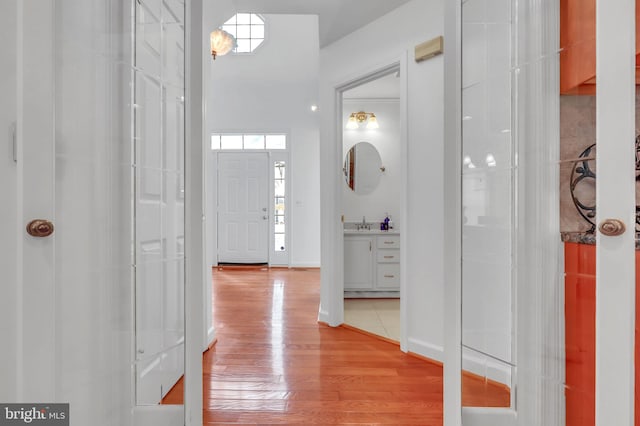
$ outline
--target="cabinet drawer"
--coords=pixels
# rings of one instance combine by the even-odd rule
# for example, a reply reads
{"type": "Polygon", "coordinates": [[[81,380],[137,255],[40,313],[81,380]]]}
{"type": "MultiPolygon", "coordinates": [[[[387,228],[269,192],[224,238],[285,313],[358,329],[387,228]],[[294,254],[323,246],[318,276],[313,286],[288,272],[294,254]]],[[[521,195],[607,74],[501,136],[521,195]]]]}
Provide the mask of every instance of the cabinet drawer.
{"type": "Polygon", "coordinates": [[[400,261],[400,250],[377,250],[377,263],[396,263],[400,261]]]}
{"type": "Polygon", "coordinates": [[[400,287],[400,264],[377,264],[377,279],[376,288],[392,288],[396,289],[400,287]]]}
{"type": "Polygon", "coordinates": [[[389,248],[399,248],[400,246],[400,237],[397,235],[390,235],[388,236],[378,236],[377,239],[377,248],[382,248],[380,249],[389,248]]]}

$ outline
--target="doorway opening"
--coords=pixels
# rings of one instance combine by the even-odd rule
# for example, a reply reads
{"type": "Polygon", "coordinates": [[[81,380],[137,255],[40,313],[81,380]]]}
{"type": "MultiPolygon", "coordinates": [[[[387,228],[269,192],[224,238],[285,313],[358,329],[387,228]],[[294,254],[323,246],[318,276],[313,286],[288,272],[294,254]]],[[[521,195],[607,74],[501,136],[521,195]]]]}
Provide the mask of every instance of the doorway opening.
{"type": "Polygon", "coordinates": [[[340,189],[342,196],[344,267],[344,324],[349,326],[397,343],[401,343],[401,313],[402,309],[401,286],[401,229],[406,208],[403,192],[406,165],[404,130],[404,117],[401,67],[399,62],[345,85],[339,92],[341,110],[337,121],[343,159],[343,181],[340,189]]]}

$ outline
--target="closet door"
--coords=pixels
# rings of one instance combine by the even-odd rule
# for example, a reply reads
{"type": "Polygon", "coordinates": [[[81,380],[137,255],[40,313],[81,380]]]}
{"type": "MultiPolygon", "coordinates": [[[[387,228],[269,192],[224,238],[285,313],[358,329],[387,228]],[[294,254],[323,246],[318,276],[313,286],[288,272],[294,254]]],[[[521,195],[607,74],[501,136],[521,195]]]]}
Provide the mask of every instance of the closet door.
{"type": "Polygon", "coordinates": [[[452,240],[447,249],[448,262],[445,380],[445,425],[634,425],[636,297],[636,187],[638,160],[636,140],[636,13],[634,0],[598,1],[568,12],[593,13],[593,34],[575,45],[563,46],[560,53],[560,25],[567,26],[566,8],[560,20],[559,3],[522,0],[487,1],[471,0],[447,5],[448,57],[447,62],[446,133],[454,146],[447,148],[450,189],[456,194],[446,201],[447,208],[460,212],[445,224],[452,240]],[[581,60],[589,44],[596,59],[592,77],[576,92],[582,97],[562,98],[562,103],[576,103],[587,112],[583,121],[571,127],[568,115],[559,115],[559,56],[574,55],[581,60]],[[560,242],[559,203],[562,185],[571,191],[570,198],[577,198],[578,235],[562,236],[578,247],[578,256],[560,242]],[[592,149],[580,149],[572,157],[560,158],[560,132],[563,137],[571,136],[580,143],[591,139],[592,149]]]}

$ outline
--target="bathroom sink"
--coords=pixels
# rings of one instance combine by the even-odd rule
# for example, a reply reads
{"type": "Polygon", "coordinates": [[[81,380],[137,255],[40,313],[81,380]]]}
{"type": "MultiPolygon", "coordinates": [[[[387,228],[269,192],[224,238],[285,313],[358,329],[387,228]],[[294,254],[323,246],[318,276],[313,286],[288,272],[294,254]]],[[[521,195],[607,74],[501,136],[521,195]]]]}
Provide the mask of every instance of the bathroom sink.
{"type": "Polygon", "coordinates": [[[344,234],[381,234],[392,233],[395,231],[393,230],[388,231],[384,231],[377,229],[364,229],[360,230],[356,229],[344,229],[344,234]]]}

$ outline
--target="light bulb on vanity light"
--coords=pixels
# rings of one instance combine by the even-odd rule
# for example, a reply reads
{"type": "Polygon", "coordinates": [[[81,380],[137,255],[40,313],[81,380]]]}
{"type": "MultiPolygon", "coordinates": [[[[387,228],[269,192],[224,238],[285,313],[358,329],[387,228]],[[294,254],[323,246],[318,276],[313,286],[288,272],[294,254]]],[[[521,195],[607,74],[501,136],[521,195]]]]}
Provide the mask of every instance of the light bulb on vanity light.
{"type": "Polygon", "coordinates": [[[370,117],[366,126],[367,129],[378,129],[379,127],[379,125],[376,117],[375,114],[371,113],[370,116],[370,117]]]}
{"type": "Polygon", "coordinates": [[[358,127],[358,123],[355,116],[355,113],[351,113],[349,117],[348,121],[346,125],[346,128],[351,130],[359,128],[358,127]]]}

